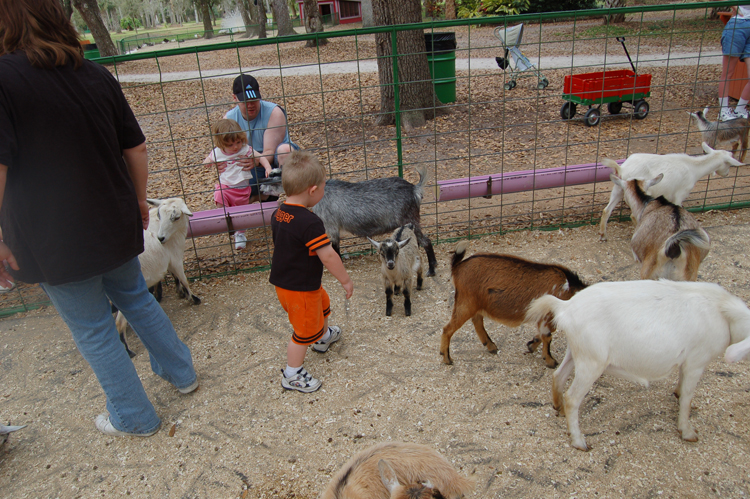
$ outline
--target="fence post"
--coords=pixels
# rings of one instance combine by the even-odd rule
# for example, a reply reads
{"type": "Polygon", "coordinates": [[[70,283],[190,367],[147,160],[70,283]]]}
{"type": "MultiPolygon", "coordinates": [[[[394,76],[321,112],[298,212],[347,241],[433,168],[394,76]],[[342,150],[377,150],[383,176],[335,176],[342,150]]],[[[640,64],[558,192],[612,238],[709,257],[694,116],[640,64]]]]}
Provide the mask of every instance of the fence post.
{"type": "Polygon", "coordinates": [[[394,109],[396,129],[397,156],[398,172],[399,177],[403,177],[402,137],[401,136],[400,105],[400,101],[398,69],[397,33],[394,27],[391,31],[392,58],[393,72],[394,98],[394,109]]]}

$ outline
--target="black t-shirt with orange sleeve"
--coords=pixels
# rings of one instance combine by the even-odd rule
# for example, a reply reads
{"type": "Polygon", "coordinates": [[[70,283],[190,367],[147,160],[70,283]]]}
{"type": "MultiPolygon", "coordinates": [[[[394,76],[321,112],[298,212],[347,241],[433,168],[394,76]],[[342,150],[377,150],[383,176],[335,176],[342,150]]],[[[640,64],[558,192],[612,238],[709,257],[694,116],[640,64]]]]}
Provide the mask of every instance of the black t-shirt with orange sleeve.
{"type": "Polygon", "coordinates": [[[324,225],[321,219],[302,205],[284,203],[273,213],[271,223],[274,248],[271,270],[269,280],[272,284],[281,288],[293,291],[315,291],[321,287],[323,269],[323,265],[315,250],[317,250],[331,243],[325,231],[324,225]]]}

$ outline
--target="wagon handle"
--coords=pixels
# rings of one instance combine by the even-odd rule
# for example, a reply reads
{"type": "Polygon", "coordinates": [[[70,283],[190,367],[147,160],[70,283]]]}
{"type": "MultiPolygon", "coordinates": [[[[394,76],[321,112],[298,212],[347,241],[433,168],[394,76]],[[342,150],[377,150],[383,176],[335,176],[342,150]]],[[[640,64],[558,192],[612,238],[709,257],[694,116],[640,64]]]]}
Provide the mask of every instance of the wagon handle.
{"type": "Polygon", "coordinates": [[[634,73],[638,73],[637,72],[632,61],[627,49],[625,45],[625,37],[616,37],[616,40],[621,43],[628,59],[630,63],[634,73]]]}

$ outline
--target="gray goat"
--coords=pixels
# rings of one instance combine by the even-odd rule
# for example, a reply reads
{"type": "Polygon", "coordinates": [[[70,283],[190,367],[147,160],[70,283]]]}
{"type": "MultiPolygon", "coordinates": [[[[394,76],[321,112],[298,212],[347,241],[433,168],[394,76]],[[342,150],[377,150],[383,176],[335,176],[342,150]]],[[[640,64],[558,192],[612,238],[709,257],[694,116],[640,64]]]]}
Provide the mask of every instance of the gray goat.
{"type": "MultiPolygon", "coordinates": [[[[417,170],[420,177],[418,184],[412,184],[401,177],[391,177],[368,180],[352,183],[336,179],[326,180],[324,197],[311,210],[323,220],[326,232],[332,243],[334,249],[339,253],[340,232],[344,230],[358,237],[370,237],[386,233],[409,223],[413,225],[413,230],[419,245],[427,252],[428,268],[427,276],[434,276],[437,263],[431,241],[421,230],[420,221],[420,207],[423,194],[423,187],[427,179],[426,169],[422,167],[417,170]]],[[[274,169],[268,179],[262,181],[261,192],[270,195],[280,195],[284,191],[281,187],[281,169],[274,169]]]]}
{"type": "Polygon", "coordinates": [[[382,272],[386,297],[386,316],[391,316],[393,307],[392,297],[394,293],[398,295],[403,288],[405,315],[411,316],[411,302],[410,298],[413,272],[417,271],[417,285],[416,289],[421,290],[423,281],[420,256],[412,223],[396,229],[391,236],[380,243],[368,238],[371,243],[378,251],[382,266],[382,272]]]}
{"type": "Polygon", "coordinates": [[[702,132],[702,141],[707,143],[712,148],[716,148],[716,144],[720,144],[728,142],[732,147],[733,156],[740,146],[739,161],[743,162],[748,148],[748,133],[750,130],[750,123],[748,119],[742,118],[726,121],[710,121],[705,117],[709,109],[707,106],[703,111],[698,111],[694,113],[687,112],[693,119],[697,127],[702,132]]]}

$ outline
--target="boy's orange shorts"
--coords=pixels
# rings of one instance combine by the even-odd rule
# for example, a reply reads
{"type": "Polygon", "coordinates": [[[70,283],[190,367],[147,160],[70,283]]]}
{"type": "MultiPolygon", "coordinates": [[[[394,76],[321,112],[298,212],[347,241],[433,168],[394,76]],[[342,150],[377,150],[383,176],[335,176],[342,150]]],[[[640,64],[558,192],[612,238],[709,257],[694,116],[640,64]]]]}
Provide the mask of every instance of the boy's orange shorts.
{"type": "Polygon", "coordinates": [[[314,291],[292,291],[276,287],[277,296],[283,308],[288,314],[289,320],[294,330],[292,341],[297,344],[308,345],[315,343],[325,334],[324,325],[324,319],[330,315],[330,300],[328,294],[322,287],[314,291]]]}

